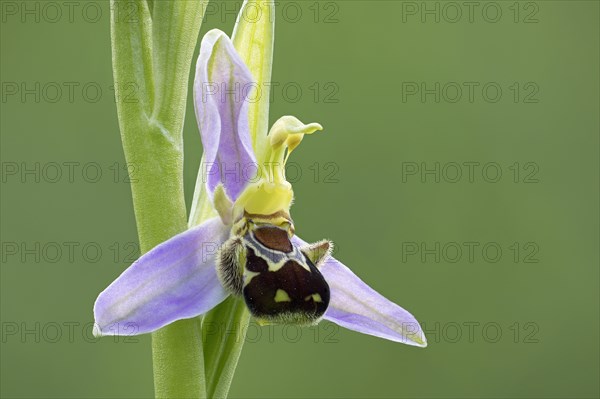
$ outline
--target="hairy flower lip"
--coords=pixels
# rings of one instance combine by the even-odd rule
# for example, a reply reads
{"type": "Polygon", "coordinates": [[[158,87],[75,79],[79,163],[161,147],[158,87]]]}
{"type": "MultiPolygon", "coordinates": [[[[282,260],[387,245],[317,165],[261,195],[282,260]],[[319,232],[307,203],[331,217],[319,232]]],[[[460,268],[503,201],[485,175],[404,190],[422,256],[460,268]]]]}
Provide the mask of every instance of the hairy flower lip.
{"type": "MultiPolygon", "coordinates": [[[[100,335],[132,335],[152,332],[176,320],[194,317],[207,312],[229,295],[219,282],[215,265],[215,256],[219,246],[229,238],[233,205],[249,186],[251,180],[238,176],[228,179],[223,165],[258,163],[252,148],[247,115],[247,98],[236,102],[234,96],[226,95],[224,103],[213,99],[201,98],[203,84],[212,84],[227,87],[240,82],[253,83],[252,77],[225,33],[213,29],[203,37],[197,65],[194,86],[195,106],[206,162],[214,166],[205,170],[204,181],[219,215],[160,244],[139,258],[99,295],[94,306],[95,327],[94,333],[100,335]],[[133,331],[126,331],[123,326],[134,326],[133,331]]],[[[331,300],[324,318],[352,330],[398,342],[425,348],[427,343],[420,325],[411,314],[372,289],[340,262],[331,256],[320,269],[331,289],[331,300]]],[[[295,236],[292,241],[297,245],[307,244],[295,236]]],[[[292,140],[292,151],[300,140],[292,140]]],[[[313,124],[310,129],[318,130],[321,125],[313,124]]]]}

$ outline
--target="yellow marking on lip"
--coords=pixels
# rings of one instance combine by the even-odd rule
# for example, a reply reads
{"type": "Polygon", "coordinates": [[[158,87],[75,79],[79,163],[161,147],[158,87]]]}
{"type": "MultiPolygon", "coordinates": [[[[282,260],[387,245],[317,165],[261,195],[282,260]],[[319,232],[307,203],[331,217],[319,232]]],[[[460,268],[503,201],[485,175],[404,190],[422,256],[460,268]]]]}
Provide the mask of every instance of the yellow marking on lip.
{"type": "Polygon", "coordinates": [[[253,278],[261,274],[260,272],[255,272],[247,270],[245,272],[245,279],[244,286],[246,286],[250,283],[253,278]]]}
{"type": "Polygon", "coordinates": [[[316,293],[308,296],[304,298],[305,301],[309,301],[312,298],[313,301],[316,302],[322,302],[322,298],[321,298],[320,294],[316,293]]]}
{"type": "Polygon", "coordinates": [[[280,270],[287,262],[291,260],[309,272],[311,272],[311,271],[308,265],[304,264],[304,262],[300,262],[299,260],[291,258],[283,258],[280,262],[276,263],[274,263],[266,259],[268,264],[268,270],[271,272],[276,272],[280,270]]]}
{"type": "Polygon", "coordinates": [[[289,296],[287,292],[281,289],[278,289],[274,298],[275,302],[291,302],[291,298],[289,296]]]}

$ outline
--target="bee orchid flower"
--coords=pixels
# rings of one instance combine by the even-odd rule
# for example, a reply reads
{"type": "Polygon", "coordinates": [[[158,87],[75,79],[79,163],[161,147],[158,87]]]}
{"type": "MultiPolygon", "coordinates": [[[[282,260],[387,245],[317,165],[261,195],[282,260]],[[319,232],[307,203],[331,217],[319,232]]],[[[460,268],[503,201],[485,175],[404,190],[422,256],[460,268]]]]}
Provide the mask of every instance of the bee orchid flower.
{"type": "Polygon", "coordinates": [[[259,323],[292,323],[302,325],[313,325],[324,319],[349,329],[394,341],[416,346],[426,347],[426,340],[420,325],[412,315],[371,288],[342,263],[330,256],[332,245],[327,239],[309,245],[294,234],[294,224],[289,213],[293,198],[292,187],[285,177],[285,162],[305,136],[323,129],[318,123],[304,124],[294,117],[284,116],[273,125],[267,137],[267,143],[258,160],[250,135],[248,111],[254,79],[226,34],[212,29],[202,40],[194,85],[194,102],[204,150],[203,168],[205,188],[213,204],[216,216],[162,243],[140,257],[100,294],[94,306],[96,335],[125,335],[149,333],[177,320],[205,314],[232,294],[245,302],[250,312],[259,323]]]}

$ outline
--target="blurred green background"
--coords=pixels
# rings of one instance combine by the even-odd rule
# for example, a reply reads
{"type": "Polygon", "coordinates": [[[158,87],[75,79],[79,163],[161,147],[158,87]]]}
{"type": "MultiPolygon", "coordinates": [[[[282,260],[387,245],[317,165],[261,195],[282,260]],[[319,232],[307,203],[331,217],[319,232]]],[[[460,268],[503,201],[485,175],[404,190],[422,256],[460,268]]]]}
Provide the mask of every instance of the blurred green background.
{"type": "MultiPolygon", "coordinates": [[[[307,139],[294,155],[296,203],[292,209],[298,233],[308,240],[331,238],[337,245],[336,255],[377,290],[411,311],[424,325],[430,343],[427,349],[414,348],[355,333],[325,322],[314,329],[251,326],[230,395],[235,398],[374,397],[590,398],[599,396],[599,163],[599,5],[598,1],[474,2],[471,10],[462,3],[381,1],[297,1],[278,4],[271,121],[287,114],[322,123],[326,131],[307,139]]],[[[86,398],[149,397],[153,394],[150,337],[92,339],[92,305],[97,295],[137,256],[137,238],[124,157],[120,143],[112,85],[108,2],[2,1],[1,52],[2,263],[1,268],[1,397],[86,398]]],[[[190,99],[185,124],[185,182],[189,204],[202,151],[190,99]]],[[[201,34],[216,26],[230,33],[241,2],[215,2],[206,15],[201,34]]]]}

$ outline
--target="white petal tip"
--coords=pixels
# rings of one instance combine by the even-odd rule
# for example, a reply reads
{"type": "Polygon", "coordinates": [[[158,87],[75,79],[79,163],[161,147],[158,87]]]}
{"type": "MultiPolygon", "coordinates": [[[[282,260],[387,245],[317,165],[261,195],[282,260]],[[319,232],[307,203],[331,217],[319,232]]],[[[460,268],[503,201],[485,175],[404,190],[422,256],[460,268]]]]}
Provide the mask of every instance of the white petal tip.
{"type": "Polygon", "coordinates": [[[94,323],[93,329],[92,333],[95,338],[99,338],[103,336],[103,334],[98,324],[96,323],[94,323]]]}
{"type": "MultiPolygon", "coordinates": [[[[428,346],[427,340],[423,331],[419,325],[417,332],[411,332],[407,334],[402,334],[404,335],[404,339],[403,343],[410,345],[419,347],[424,348],[428,346]]],[[[418,324],[416,321],[414,323],[418,324]]]]}
{"type": "Polygon", "coordinates": [[[428,344],[425,338],[423,336],[423,339],[413,340],[413,341],[415,345],[413,345],[421,348],[425,348],[429,345],[428,344]]]}

